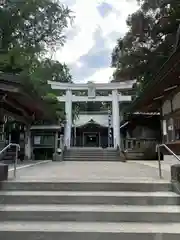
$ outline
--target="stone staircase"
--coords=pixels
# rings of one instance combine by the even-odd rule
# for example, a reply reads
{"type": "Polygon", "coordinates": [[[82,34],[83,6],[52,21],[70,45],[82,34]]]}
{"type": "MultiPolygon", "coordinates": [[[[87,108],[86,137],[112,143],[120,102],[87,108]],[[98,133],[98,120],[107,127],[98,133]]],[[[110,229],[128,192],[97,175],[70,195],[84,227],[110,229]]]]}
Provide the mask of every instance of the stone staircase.
{"type": "Polygon", "coordinates": [[[99,148],[83,148],[73,147],[73,148],[66,150],[65,154],[64,155],[64,160],[67,161],[120,161],[120,157],[117,150],[113,148],[105,148],[107,149],[99,148]]]}
{"type": "Polygon", "coordinates": [[[14,163],[16,154],[16,147],[12,146],[11,147],[7,149],[3,156],[2,155],[1,163],[10,164],[14,163]]]}
{"type": "Polygon", "coordinates": [[[1,187],[0,196],[0,239],[13,240],[11,239],[25,240],[78,240],[82,239],[91,240],[162,240],[179,240],[180,236],[180,196],[171,191],[171,184],[165,183],[133,183],[103,182],[99,183],[95,182],[4,182],[1,187]]]}

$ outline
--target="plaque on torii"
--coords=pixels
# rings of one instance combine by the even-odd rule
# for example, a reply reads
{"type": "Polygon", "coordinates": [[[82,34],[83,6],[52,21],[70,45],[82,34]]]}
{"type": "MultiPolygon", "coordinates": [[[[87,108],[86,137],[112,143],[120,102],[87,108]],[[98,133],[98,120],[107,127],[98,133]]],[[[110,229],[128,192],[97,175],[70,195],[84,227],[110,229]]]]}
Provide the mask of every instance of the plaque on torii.
{"type": "Polygon", "coordinates": [[[96,97],[96,91],[95,84],[92,82],[88,82],[88,98],[93,99],[96,97]]]}

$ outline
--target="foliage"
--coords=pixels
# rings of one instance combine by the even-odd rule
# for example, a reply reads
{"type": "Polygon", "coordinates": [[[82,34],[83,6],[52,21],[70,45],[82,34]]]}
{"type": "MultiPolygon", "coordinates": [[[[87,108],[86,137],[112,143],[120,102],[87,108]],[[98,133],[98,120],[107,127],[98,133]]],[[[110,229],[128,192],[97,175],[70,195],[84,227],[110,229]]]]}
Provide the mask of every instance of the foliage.
{"type": "Polygon", "coordinates": [[[31,91],[36,91],[45,101],[45,102],[50,104],[49,108],[55,111],[57,118],[64,118],[64,113],[63,106],[57,101],[56,94],[51,89],[47,82],[49,80],[65,82],[71,82],[72,78],[68,68],[66,65],[45,57],[49,53],[55,50],[55,47],[63,46],[65,42],[65,37],[63,31],[73,19],[72,13],[69,8],[62,4],[57,0],[6,0],[0,7],[0,16],[1,20],[0,25],[0,46],[1,50],[0,59],[0,70],[4,72],[18,73],[21,71],[22,79],[27,88],[31,88],[31,91]]]}
{"type": "Polygon", "coordinates": [[[30,75],[33,82],[37,90],[38,88],[41,93],[41,96],[45,96],[47,92],[51,93],[53,92],[51,89],[50,85],[47,84],[48,80],[60,82],[72,82],[72,77],[70,73],[69,69],[66,64],[61,64],[60,62],[52,60],[52,59],[47,58],[43,60],[37,60],[33,62],[30,67],[29,72],[30,75]]]}
{"type": "Polygon", "coordinates": [[[177,43],[177,30],[180,23],[180,4],[179,0],[168,0],[164,1],[160,0],[137,0],[140,5],[140,9],[128,17],[127,22],[129,29],[125,36],[122,38],[118,39],[117,43],[113,51],[112,56],[112,66],[116,68],[114,74],[114,78],[120,81],[123,79],[127,80],[130,79],[136,79],[140,82],[139,87],[140,85],[139,91],[143,90],[144,83],[150,81],[162,65],[169,57],[173,52],[177,43]]]}
{"type": "Polygon", "coordinates": [[[26,0],[22,1],[16,0],[7,0],[1,5],[0,12],[1,21],[0,25],[1,33],[1,45],[2,49],[7,50],[13,50],[17,47],[23,51],[21,52],[40,54],[42,50],[46,50],[50,47],[53,47],[58,44],[61,46],[65,43],[65,37],[63,31],[68,25],[69,20],[71,20],[71,11],[57,0],[26,0]]]}
{"type": "MultiPolygon", "coordinates": [[[[54,120],[60,120],[62,123],[65,119],[65,114],[64,103],[60,103],[57,98],[57,96],[64,94],[64,92],[52,90],[50,85],[48,84],[48,80],[60,82],[66,82],[72,83],[72,76],[69,69],[65,63],[61,64],[60,62],[47,58],[41,60],[36,59],[30,64],[29,68],[24,70],[24,72],[25,76],[29,75],[30,79],[30,82],[33,83],[34,90],[39,93],[39,94],[49,106],[48,109],[52,112],[56,112],[56,119],[54,120]]],[[[73,108],[73,119],[77,117],[78,113],[77,108],[73,108]]]]}
{"type": "Polygon", "coordinates": [[[57,113],[56,114],[56,119],[61,119],[61,121],[65,119],[64,105],[58,101],[57,96],[61,94],[57,93],[53,90],[52,90],[50,85],[46,82],[49,80],[63,82],[72,82],[72,77],[70,73],[69,69],[66,64],[61,64],[60,62],[56,61],[47,58],[45,59],[40,61],[36,60],[32,65],[31,63],[31,68],[29,69],[29,73],[31,81],[33,84],[35,89],[44,100],[49,106],[49,110],[50,109],[57,113]]]}

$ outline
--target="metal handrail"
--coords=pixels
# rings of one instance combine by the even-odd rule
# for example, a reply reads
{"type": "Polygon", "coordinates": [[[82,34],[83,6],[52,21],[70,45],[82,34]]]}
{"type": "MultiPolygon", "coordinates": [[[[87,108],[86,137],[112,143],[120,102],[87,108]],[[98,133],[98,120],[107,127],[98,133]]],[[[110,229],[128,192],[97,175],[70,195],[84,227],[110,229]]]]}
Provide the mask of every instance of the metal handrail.
{"type": "Polygon", "coordinates": [[[169,147],[165,144],[159,144],[155,147],[157,148],[158,157],[159,171],[159,176],[162,180],[162,170],[161,166],[160,151],[160,147],[163,147],[170,153],[179,161],[180,161],[180,159],[169,147]]]}
{"type": "Polygon", "coordinates": [[[16,148],[16,152],[14,164],[14,178],[16,178],[17,166],[18,152],[19,150],[20,152],[20,145],[15,143],[10,143],[0,151],[0,156],[2,154],[8,149],[13,146],[17,147],[16,148]]]}

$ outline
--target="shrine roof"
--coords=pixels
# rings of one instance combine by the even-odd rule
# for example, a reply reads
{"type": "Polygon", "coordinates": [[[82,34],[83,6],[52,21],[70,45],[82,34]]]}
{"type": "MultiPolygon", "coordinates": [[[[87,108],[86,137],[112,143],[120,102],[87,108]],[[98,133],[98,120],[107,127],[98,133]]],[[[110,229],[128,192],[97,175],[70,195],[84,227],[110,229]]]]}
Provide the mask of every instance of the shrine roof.
{"type": "Polygon", "coordinates": [[[20,76],[18,75],[1,73],[0,76],[0,95],[2,100],[3,108],[8,112],[12,112],[15,116],[19,117],[17,116],[23,115],[20,117],[22,117],[27,121],[33,118],[35,114],[36,118],[41,118],[46,115],[45,106],[43,101],[33,89],[32,85],[27,81],[20,81],[22,80],[20,76]]]}
{"type": "Polygon", "coordinates": [[[157,112],[160,108],[162,103],[168,96],[173,91],[180,86],[180,44],[176,50],[163,65],[158,72],[151,81],[146,83],[143,90],[137,98],[135,98],[133,102],[127,107],[123,109],[125,113],[126,112],[128,111],[131,112],[137,111],[144,112],[157,112]]]}

